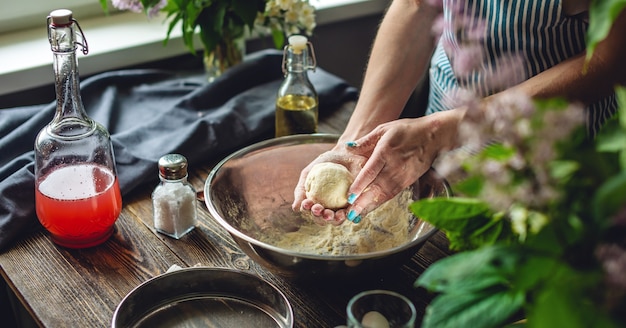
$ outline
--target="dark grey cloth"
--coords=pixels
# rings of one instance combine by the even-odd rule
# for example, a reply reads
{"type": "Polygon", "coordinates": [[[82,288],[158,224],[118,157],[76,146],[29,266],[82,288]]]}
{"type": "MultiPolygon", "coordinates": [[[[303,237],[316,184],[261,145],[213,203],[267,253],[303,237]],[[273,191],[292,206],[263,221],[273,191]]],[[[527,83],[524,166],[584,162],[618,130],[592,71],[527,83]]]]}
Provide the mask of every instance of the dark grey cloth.
{"type": "MultiPolygon", "coordinates": [[[[238,148],[273,136],[276,92],[282,80],[281,64],[283,52],[266,50],[248,56],[243,63],[231,69],[212,83],[207,83],[203,73],[181,75],[180,73],[158,70],[127,70],[107,72],[85,80],[81,85],[81,93],[88,115],[105,126],[111,132],[120,186],[124,196],[141,184],[157,181],[157,159],[166,153],[180,153],[188,158],[190,167],[222,158],[238,148]]],[[[41,228],[34,211],[34,141],[37,134],[52,119],[55,109],[55,103],[0,110],[0,252],[4,250],[29,231],[41,228]]],[[[333,111],[347,101],[356,99],[358,91],[337,77],[319,68],[308,75],[319,94],[320,117],[333,111]]]]}

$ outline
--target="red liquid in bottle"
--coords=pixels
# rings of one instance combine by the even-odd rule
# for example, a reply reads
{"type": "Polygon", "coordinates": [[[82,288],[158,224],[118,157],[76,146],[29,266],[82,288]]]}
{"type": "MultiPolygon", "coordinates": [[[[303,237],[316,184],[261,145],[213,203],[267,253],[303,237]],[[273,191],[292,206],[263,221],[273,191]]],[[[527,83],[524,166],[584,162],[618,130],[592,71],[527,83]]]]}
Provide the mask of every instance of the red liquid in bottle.
{"type": "Polygon", "coordinates": [[[83,164],[60,167],[39,180],[36,187],[36,211],[40,222],[50,233],[53,241],[62,246],[72,248],[84,248],[97,245],[107,240],[113,232],[113,227],[121,211],[122,205],[119,183],[113,173],[106,168],[92,164],[83,164]]]}

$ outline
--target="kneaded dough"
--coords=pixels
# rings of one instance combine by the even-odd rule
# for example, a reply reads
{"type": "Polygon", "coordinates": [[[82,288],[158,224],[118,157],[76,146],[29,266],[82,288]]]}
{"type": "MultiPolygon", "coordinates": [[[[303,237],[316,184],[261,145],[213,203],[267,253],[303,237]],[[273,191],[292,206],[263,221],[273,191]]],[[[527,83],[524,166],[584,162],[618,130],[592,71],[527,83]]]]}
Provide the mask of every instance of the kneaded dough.
{"type": "Polygon", "coordinates": [[[354,179],[352,175],[346,167],[340,164],[332,163],[319,163],[314,165],[308,174],[305,183],[305,189],[307,198],[311,199],[316,203],[322,204],[325,208],[332,209],[339,209],[348,206],[347,192],[354,179]]]}

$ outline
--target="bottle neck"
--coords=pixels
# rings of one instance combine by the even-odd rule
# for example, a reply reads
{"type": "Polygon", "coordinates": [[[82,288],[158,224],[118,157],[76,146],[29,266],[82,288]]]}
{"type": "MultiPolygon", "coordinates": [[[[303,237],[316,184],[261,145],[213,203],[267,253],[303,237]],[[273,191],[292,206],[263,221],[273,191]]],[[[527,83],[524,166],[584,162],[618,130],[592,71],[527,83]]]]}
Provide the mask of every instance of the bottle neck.
{"type": "Polygon", "coordinates": [[[306,74],[307,71],[315,68],[315,60],[311,57],[309,52],[308,47],[296,49],[289,45],[285,54],[283,65],[283,69],[285,74],[306,74]]]}
{"type": "Polygon", "coordinates": [[[306,72],[306,67],[307,57],[305,49],[297,53],[291,50],[290,49],[288,53],[287,64],[287,71],[290,73],[301,73],[306,72]]]}
{"type": "Polygon", "coordinates": [[[53,67],[55,78],[55,86],[57,106],[53,123],[58,123],[66,119],[78,120],[88,122],[92,121],[87,115],[80,94],[80,90],[77,58],[76,53],[75,31],[72,23],[71,25],[60,27],[50,27],[50,38],[51,48],[53,52],[53,67]]]}

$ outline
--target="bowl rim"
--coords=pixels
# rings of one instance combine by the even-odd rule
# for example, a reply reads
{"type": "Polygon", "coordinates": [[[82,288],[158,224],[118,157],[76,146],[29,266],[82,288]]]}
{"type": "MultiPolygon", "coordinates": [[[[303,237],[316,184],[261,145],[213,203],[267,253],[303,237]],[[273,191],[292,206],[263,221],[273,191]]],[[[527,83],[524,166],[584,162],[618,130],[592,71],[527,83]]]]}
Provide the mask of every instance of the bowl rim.
{"type": "MultiPolygon", "coordinates": [[[[267,314],[274,319],[285,323],[290,327],[294,326],[295,320],[293,307],[290,301],[284,292],[271,282],[256,274],[238,269],[223,267],[193,266],[195,267],[184,267],[166,271],[150,278],[133,287],[120,301],[115,308],[111,321],[111,328],[116,328],[120,326],[118,321],[121,314],[124,309],[129,306],[128,303],[132,297],[142,293],[146,290],[151,288],[162,280],[172,279],[177,276],[184,276],[196,272],[204,273],[204,277],[210,278],[214,274],[225,273],[239,276],[243,278],[253,280],[263,284],[273,291],[278,299],[284,304],[286,312],[284,317],[278,319],[271,314],[267,314]]],[[[149,304],[149,310],[136,316],[134,319],[141,319],[141,316],[148,314],[153,310],[160,307],[173,304],[181,300],[186,299],[198,298],[200,294],[194,293],[182,294],[177,298],[173,298],[160,302],[149,304]]],[[[205,294],[217,298],[222,297],[218,291],[214,294],[205,294]]],[[[241,300],[249,301],[246,299],[241,297],[241,300]]],[[[228,296],[235,299],[235,296],[228,296]]],[[[135,326],[138,323],[134,322],[135,326]]]]}
{"type": "MultiPolygon", "coordinates": [[[[250,151],[254,149],[260,149],[274,144],[283,145],[285,141],[296,141],[302,139],[309,139],[332,140],[336,142],[340,136],[336,134],[318,133],[312,134],[303,134],[284,136],[265,140],[249,145],[238,150],[225,157],[214,166],[208,175],[204,185],[205,204],[212,217],[233,236],[252,244],[284,255],[307,259],[320,260],[335,260],[339,261],[354,260],[361,260],[385,257],[390,254],[398,253],[423,243],[436,233],[438,229],[433,225],[429,231],[409,242],[402,245],[387,249],[373,252],[345,255],[335,255],[331,256],[327,255],[306,253],[281,248],[261,241],[247,235],[234,227],[220,216],[217,210],[212,204],[212,196],[210,192],[210,187],[211,183],[224,165],[232,159],[250,151]]],[[[448,194],[451,195],[450,187],[445,182],[445,188],[448,194]]]]}

